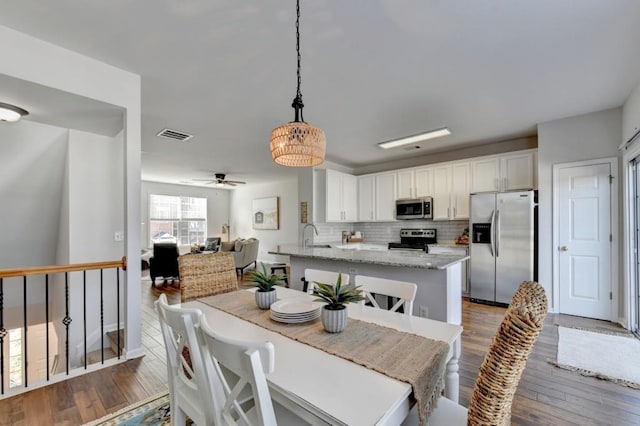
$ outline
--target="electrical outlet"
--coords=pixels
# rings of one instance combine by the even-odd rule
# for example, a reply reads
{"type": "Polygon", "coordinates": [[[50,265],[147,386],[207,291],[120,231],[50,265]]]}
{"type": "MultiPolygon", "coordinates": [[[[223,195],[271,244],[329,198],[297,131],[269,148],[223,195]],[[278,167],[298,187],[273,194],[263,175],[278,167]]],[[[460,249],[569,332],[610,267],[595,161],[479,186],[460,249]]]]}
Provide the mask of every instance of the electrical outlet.
{"type": "Polygon", "coordinates": [[[123,241],[124,239],[124,232],[122,231],[116,231],[114,234],[114,241],[123,241]]]}
{"type": "Polygon", "coordinates": [[[419,316],[424,318],[428,318],[428,307],[423,305],[422,305],[420,306],[419,307],[419,316]]]}

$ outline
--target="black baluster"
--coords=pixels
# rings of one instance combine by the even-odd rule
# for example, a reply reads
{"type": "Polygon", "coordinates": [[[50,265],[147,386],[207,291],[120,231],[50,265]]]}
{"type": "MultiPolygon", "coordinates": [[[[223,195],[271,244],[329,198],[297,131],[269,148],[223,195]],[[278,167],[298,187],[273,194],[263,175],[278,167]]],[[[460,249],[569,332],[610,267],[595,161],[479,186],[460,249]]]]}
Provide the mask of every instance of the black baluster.
{"type": "Polygon", "coordinates": [[[23,364],[24,380],[24,387],[28,387],[28,357],[27,344],[28,340],[27,333],[28,329],[27,314],[27,278],[26,274],[23,278],[23,306],[24,334],[23,346],[24,348],[24,360],[23,364]]]}
{"type": "Polygon", "coordinates": [[[0,390],[1,394],[4,394],[4,382],[5,384],[4,375],[4,340],[7,334],[7,331],[4,326],[4,293],[3,280],[4,279],[0,278],[0,390]]]}
{"type": "Polygon", "coordinates": [[[116,268],[117,290],[116,298],[117,300],[117,355],[119,360],[121,356],[121,346],[119,329],[120,321],[120,268],[118,267],[116,268]]]}
{"type": "Polygon", "coordinates": [[[104,365],[104,312],[103,289],[103,269],[100,269],[100,309],[101,339],[101,361],[104,365]]]}
{"type": "Polygon", "coordinates": [[[86,304],[86,269],[83,272],[83,314],[84,336],[84,365],[85,371],[87,368],[87,327],[86,304]]]}
{"type": "Polygon", "coordinates": [[[70,364],[69,355],[69,326],[72,321],[69,315],[69,291],[68,272],[65,272],[65,316],[61,322],[65,325],[66,333],[65,349],[66,359],[66,374],[69,375],[69,368],[70,364]]]}
{"type": "Polygon", "coordinates": [[[50,341],[49,328],[49,276],[47,273],[45,276],[45,315],[46,337],[46,373],[47,381],[51,380],[50,379],[50,352],[49,345],[50,341]]]}

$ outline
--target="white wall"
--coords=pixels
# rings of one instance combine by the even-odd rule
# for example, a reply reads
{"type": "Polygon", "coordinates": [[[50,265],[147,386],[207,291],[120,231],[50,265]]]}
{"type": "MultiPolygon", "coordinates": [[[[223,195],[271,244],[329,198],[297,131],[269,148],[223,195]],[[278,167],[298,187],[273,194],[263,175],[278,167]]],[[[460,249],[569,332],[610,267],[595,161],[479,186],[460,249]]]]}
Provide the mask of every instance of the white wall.
{"type": "MultiPolygon", "coordinates": [[[[73,264],[89,262],[114,261],[121,259],[125,252],[124,241],[114,241],[114,232],[124,230],[124,211],[123,134],[112,138],[75,130],[69,130],[67,162],[67,185],[64,198],[68,204],[62,209],[68,212],[68,220],[65,227],[67,234],[61,234],[61,240],[68,249],[68,253],[59,253],[60,258],[66,258],[66,262],[73,264]]],[[[70,326],[71,365],[79,365],[81,355],[74,350],[83,342],[84,289],[82,273],[69,273],[70,296],[69,313],[73,320],[70,326]]],[[[87,313],[86,320],[87,334],[99,340],[100,320],[100,271],[88,271],[86,290],[87,313]]],[[[114,269],[106,269],[103,273],[104,324],[107,330],[116,327],[116,273],[114,269]]],[[[52,307],[53,317],[59,319],[64,316],[64,283],[61,276],[56,276],[56,282],[52,292],[54,302],[52,307]]],[[[56,325],[59,335],[64,335],[64,329],[57,320],[56,325]]],[[[64,339],[60,339],[59,351],[64,354],[64,339]]],[[[119,318],[123,319],[122,304],[119,318]]],[[[121,291],[125,284],[121,281],[121,291]]]]}
{"type": "Polygon", "coordinates": [[[285,261],[284,257],[267,254],[269,250],[279,244],[289,244],[298,242],[299,207],[298,202],[298,185],[297,176],[290,179],[278,182],[253,185],[234,189],[231,194],[230,213],[231,239],[255,237],[260,241],[258,257],[258,261],[275,262],[285,261]],[[279,230],[255,230],[252,226],[252,200],[254,199],[279,196],[279,230]]]}
{"type": "Polygon", "coordinates": [[[550,303],[553,299],[552,288],[552,261],[555,248],[552,245],[552,168],[554,164],[618,156],[618,147],[622,138],[622,112],[621,108],[607,110],[538,124],[538,177],[539,199],[539,274],[538,281],[545,287],[550,303]]]}
{"type": "Polygon", "coordinates": [[[179,196],[179,195],[203,198],[207,198],[207,237],[221,237],[224,242],[226,238],[221,232],[222,225],[229,222],[229,202],[230,198],[228,190],[181,185],[167,184],[163,183],[143,181],[141,195],[141,247],[151,247],[149,232],[149,194],[155,194],[179,196]]]}
{"type": "Polygon", "coordinates": [[[627,142],[640,128],[640,83],[634,89],[628,98],[623,107],[622,119],[623,123],[622,125],[623,129],[623,142],[627,142]]]}
{"type": "Polygon", "coordinates": [[[3,160],[0,169],[0,221],[3,225],[0,241],[0,268],[11,268],[29,266],[51,265],[55,263],[58,232],[58,226],[67,142],[67,129],[25,121],[11,123],[0,124],[0,156],[3,160]]]}
{"type": "MultiPolygon", "coordinates": [[[[124,149],[123,157],[125,166],[124,178],[125,198],[125,252],[129,259],[138,259],[140,252],[140,180],[141,118],[140,76],[117,68],[0,25],[0,49],[2,56],[0,63],[0,74],[2,74],[73,94],[109,103],[123,108],[125,116],[124,149]]],[[[140,283],[140,262],[129,262],[125,289],[126,337],[126,358],[142,356],[140,309],[141,300],[140,283]]]]}

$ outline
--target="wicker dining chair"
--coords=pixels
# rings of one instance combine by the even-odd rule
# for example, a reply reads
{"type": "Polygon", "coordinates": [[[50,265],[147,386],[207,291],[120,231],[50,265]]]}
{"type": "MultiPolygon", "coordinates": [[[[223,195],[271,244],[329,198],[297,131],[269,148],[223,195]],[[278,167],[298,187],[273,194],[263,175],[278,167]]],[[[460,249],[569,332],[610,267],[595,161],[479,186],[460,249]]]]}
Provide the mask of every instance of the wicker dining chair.
{"type": "Polygon", "coordinates": [[[199,254],[189,254],[181,256],[178,260],[180,275],[180,284],[181,302],[187,302],[202,297],[224,293],[237,290],[238,285],[234,259],[230,252],[215,252],[217,253],[199,254]]]}
{"type": "MultiPolygon", "coordinates": [[[[522,283],[508,308],[481,366],[473,391],[468,410],[452,401],[442,397],[438,399],[437,406],[428,419],[430,426],[479,425],[490,425],[501,426],[510,424],[512,402],[521,376],[524,370],[526,362],[536,340],[542,329],[548,307],[547,297],[542,286],[536,282],[528,281],[522,283]]],[[[417,415],[413,409],[403,425],[417,424],[417,415]]]]}

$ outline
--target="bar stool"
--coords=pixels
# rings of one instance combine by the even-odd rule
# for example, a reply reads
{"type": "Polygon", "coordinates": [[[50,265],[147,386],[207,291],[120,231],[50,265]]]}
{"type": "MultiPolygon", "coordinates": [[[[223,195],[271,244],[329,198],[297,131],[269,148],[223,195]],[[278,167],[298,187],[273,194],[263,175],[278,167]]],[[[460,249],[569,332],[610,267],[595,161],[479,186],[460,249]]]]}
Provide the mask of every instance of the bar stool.
{"type": "Polygon", "coordinates": [[[287,288],[289,287],[287,272],[287,265],[283,263],[276,263],[278,264],[274,264],[270,267],[271,273],[272,274],[273,274],[277,271],[282,271],[282,275],[285,277],[283,279],[287,288]]]}

